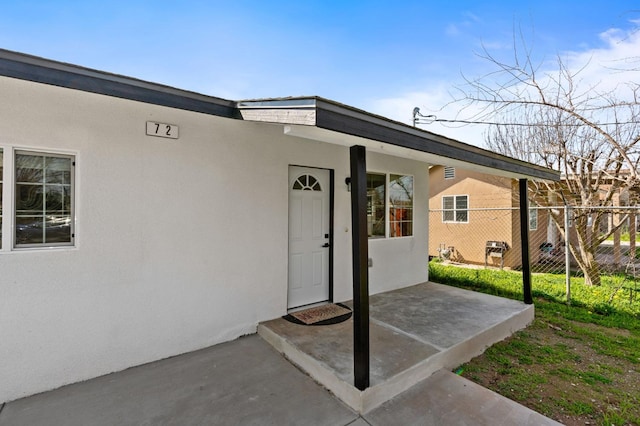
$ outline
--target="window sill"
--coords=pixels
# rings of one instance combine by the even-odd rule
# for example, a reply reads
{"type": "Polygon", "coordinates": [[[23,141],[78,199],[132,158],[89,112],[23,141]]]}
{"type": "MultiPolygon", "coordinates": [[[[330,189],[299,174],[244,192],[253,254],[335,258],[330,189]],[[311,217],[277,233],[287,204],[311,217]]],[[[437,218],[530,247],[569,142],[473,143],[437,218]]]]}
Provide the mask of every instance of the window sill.
{"type": "Polygon", "coordinates": [[[7,254],[29,253],[40,252],[53,252],[70,251],[74,251],[78,249],[78,247],[74,245],[75,246],[58,246],[36,247],[20,247],[9,249],[4,250],[0,250],[0,255],[7,254]]]}

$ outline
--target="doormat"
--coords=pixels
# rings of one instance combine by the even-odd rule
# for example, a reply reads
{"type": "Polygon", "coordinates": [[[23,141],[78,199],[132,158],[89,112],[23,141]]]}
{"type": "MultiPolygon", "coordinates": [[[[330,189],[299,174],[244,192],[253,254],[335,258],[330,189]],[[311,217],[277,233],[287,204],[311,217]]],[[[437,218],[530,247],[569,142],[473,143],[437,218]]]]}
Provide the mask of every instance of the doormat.
{"type": "Polygon", "coordinates": [[[285,319],[296,324],[307,325],[325,325],[336,324],[347,320],[351,317],[352,313],[351,309],[342,304],[328,304],[291,313],[283,317],[285,319]]]}

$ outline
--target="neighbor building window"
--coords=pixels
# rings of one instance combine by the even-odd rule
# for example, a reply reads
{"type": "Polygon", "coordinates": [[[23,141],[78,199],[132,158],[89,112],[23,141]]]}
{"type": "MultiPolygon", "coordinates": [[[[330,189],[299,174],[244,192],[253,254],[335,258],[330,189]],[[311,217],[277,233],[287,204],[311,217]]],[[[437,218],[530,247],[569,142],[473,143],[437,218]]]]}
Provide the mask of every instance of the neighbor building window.
{"type": "Polygon", "coordinates": [[[442,221],[445,222],[453,222],[468,223],[468,195],[454,195],[452,196],[443,196],[442,201],[442,214],[443,212],[442,221]]]}
{"type": "Polygon", "coordinates": [[[532,208],[533,209],[529,209],[529,230],[534,231],[538,229],[538,209],[532,208]]]}
{"type": "Polygon", "coordinates": [[[74,239],[74,172],[75,160],[73,156],[23,151],[17,151],[15,157],[15,218],[14,237],[15,247],[32,247],[73,245],[74,239]]]}
{"type": "Polygon", "coordinates": [[[413,235],[413,176],[408,175],[367,173],[367,220],[368,234],[369,238],[401,237],[413,235]]]}
{"type": "Polygon", "coordinates": [[[444,179],[454,179],[455,177],[455,168],[450,166],[445,166],[444,169],[444,179]]]}

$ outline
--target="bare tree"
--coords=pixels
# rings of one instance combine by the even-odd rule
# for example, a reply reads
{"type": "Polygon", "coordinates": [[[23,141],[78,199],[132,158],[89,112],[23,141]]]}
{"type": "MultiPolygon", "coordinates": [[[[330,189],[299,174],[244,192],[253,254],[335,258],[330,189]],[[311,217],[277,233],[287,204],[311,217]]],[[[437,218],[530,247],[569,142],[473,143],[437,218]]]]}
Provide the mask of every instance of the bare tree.
{"type": "MultiPolygon", "coordinates": [[[[571,69],[560,56],[555,60],[554,72],[540,72],[541,67],[533,65],[531,51],[518,49],[518,43],[514,42],[514,56],[510,63],[503,62],[484,49],[481,56],[495,66],[495,71],[477,79],[466,79],[466,85],[460,89],[462,95],[455,101],[465,103],[466,111],[476,108],[471,120],[493,123],[485,137],[489,148],[510,156],[560,170],[562,174],[561,182],[531,182],[529,195],[539,206],[549,206],[564,200],[565,205],[582,207],[574,218],[577,241],[570,249],[583,273],[587,284],[600,285],[599,267],[595,257],[596,249],[615,229],[601,235],[600,228],[604,212],[594,206],[613,206],[615,196],[622,190],[638,186],[638,171],[640,132],[640,85],[631,80],[612,86],[610,81],[590,83],[582,75],[591,64],[586,64],[580,69],[571,69]]],[[[555,212],[552,216],[559,231],[564,234],[562,212],[555,212]]],[[[637,68],[627,67],[625,71],[635,73],[636,81],[640,73],[637,68]]],[[[638,58],[624,58],[627,64],[638,64],[638,58]]],[[[616,70],[610,69],[614,79],[616,70]]]]}

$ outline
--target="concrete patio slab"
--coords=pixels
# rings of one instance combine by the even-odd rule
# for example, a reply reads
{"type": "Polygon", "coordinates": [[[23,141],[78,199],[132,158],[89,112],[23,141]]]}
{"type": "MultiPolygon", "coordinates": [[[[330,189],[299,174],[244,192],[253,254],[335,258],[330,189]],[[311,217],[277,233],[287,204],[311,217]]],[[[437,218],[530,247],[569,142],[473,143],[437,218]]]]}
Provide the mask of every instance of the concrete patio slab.
{"type": "Polygon", "coordinates": [[[465,290],[435,283],[427,283],[371,296],[370,316],[375,321],[402,331],[416,339],[443,349],[451,347],[475,336],[494,326],[514,318],[530,307],[518,301],[465,290]]]}
{"type": "Polygon", "coordinates": [[[416,425],[487,425],[497,426],[502,425],[541,426],[561,425],[559,423],[459,376],[442,369],[429,378],[365,415],[368,424],[374,426],[385,426],[395,424],[400,424],[405,426],[416,425]]]}
{"type": "Polygon", "coordinates": [[[280,352],[330,390],[350,407],[360,413],[366,413],[412,387],[441,369],[451,369],[482,353],[486,348],[528,325],[534,318],[534,306],[515,301],[429,282],[372,296],[370,300],[370,337],[371,386],[361,392],[353,386],[353,324],[351,320],[339,324],[322,326],[309,326],[294,324],[281,318],[260,324],[257,332],[280,352]]]}
{"type": "MultiPolygon", "coordinates": [[[[311,355],[319,362],[330,368],[339,379],[348,382],[353,381],[353,324],[351,320],[330,326],[319,326],[311,327],[295,324],[283,319],[277,319],[268,323],[267,327],[281,338],[294,343],[300,351],[311,355]]],[[[370,338],[372,348],[380,348],[380,350],[372,350],[371,365],[371,384],[375,385],[383,383],[389,378],[404,371],[408,365],[413,365],[439,352],[437,348],[375,323],[370,323],[370,338]]]]}
{"type": "Polygon", "coordinates": [[[357,420],[359,416],[309,377],[294,367],[255,334],[206,349],[152,363],[7,403],[0,412],[0,426],[79,425],[270,425],[347,425],[357,420]]]}

